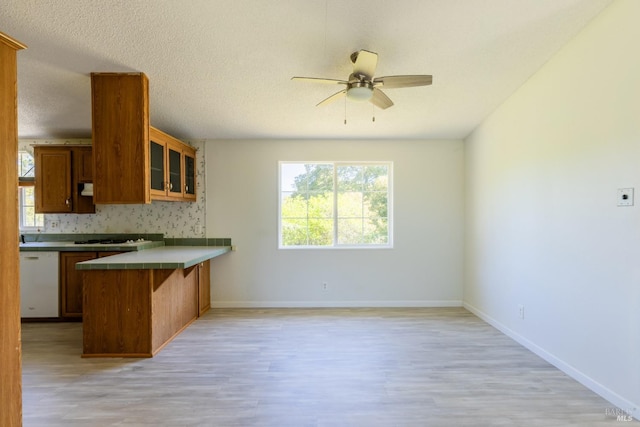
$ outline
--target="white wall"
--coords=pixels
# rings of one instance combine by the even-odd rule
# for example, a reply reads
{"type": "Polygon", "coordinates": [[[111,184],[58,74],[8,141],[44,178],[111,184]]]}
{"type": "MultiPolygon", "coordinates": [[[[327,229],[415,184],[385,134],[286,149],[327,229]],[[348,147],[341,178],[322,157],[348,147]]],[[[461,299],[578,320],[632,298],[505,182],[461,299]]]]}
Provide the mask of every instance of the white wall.
{"type": "Polygon", "coordinates": [[[640,1],[619,0],[607,9],[536,74],[466,140],[466,274],[464,298],[467,307],[624,409],[635,410],[640,402],[640,59],[637,46],[640,35],[640,1]],[[617,188],[635,187],[637,199],[634,207],[616,207],[617,188]],[[519,319],[519,304],[525,307],[525,319],[519,319]]]}
{"type": "Polygon", "coordinates": [[[403,306],[462,305],[463,200],[463,147],[461,141],[386,141],[230,140],[206,141],[207,188],[208,192],[206,204],[208,235],[230,236],[238,250],[212,263],[212,301],[214,306],[403,306]],[[394,248],[371,250],[277,250],[278,164],[279,160],[302,161],[345,160],[388,160],[394,162],[394,248]],[[321,282],[328,282],[328,291],[321,291],[321,282]]]}

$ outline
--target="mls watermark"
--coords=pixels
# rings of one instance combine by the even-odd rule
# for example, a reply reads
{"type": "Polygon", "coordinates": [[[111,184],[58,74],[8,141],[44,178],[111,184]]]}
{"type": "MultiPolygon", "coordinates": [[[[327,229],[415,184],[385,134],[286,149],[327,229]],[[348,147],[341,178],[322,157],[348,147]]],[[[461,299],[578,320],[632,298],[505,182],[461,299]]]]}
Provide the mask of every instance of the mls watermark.
{"type": "Polygon", "coordinates": [[[617,421],[630,422],[634,420],[633,415],[632,417],[633,410],[629,409],[630,410],[619,409],[621,408],[612,407],[614,408],[605,408],[605,417],[610,419],[614,419],[617,421]]]}

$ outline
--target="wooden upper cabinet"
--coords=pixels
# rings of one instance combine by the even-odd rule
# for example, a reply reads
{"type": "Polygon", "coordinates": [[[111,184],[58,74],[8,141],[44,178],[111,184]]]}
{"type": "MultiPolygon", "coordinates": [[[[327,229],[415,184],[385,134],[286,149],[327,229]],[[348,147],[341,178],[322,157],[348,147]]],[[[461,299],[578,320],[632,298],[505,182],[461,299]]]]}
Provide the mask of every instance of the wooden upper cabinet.
{"type": "Polygon", "coordinates": [[[149,165],[149,151],[148,147],[149,125],[148,80],[143,73],[91,73],[92,97],[92,133],[93,147],[94,203],[99,204],[109,204],[114,203],[129,204],[151,203],[148,171],[149,165]]]}
{"type": "Polygon", "coordinates": [[[69,213],[73,211],[72,184],[71,151],[64,148],[46,148],[34,147],[35,161],[35,211],[38,213],[56,213],[65,212],[69,213]]]}
{"type": "Polygon", "coordinates": [[[150,131],[150,167],[151,197],[155,200],[195,200],[195,149],[185,144],[171,136],[151,126],[150,131]]]}
{"type": "Polygon", "coordinates": [[[95,206],[92,197],[81,195],[85,183],[92,183],[91,165],[92,150],[90,146],[59,146],[48,145],[34,147],[35,163],[35,212],[40,213],[95,213],[95,206]]]}
{"type": "Polygon", "coordinates": [[[123,203],[149,203],[153,200],[186,201],[195,200],[195,160],[192,179],[185,177],[185,154],[195,158],[195,150],[177,139],[149,125],[148,78],[142,73],[92,73],[92,126],[94,151],[93,164],[94,199],[96,204],[123,203]],[[186,181],[193,182],[191,189],[185,186],[186,181]]]}

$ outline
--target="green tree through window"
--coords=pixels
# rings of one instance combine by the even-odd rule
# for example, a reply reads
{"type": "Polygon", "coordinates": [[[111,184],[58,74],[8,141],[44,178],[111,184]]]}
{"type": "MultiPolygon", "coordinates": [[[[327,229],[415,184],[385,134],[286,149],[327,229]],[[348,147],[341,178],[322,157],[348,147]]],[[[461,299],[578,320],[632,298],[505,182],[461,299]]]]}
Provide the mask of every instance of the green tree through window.
{"type": "Polygon", "coordinates": [[[391,163],[297,163],[281,162],[280,167],[280,247],[391,246],[389,208],[391,163]]]}

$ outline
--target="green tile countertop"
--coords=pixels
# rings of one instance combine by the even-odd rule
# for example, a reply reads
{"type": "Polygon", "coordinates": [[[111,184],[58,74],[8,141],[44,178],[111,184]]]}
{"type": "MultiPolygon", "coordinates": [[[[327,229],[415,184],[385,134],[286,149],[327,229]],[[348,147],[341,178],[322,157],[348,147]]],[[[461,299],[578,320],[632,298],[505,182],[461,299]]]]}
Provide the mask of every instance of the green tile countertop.
{"type": "Polygon", "coordinates": [[[76,265],[76,270],[115,270],[138,269],[174,269],[187,268],[231,251],[231,246],[163,246],[151,249],[125,253],[78,263],[76,265]]]}
{"type": "Polygon", "coordinates": [[[33,251],[47,251],[76,252],[91,251],[95,252],[106,251],[117,251],[121,252],[136,251],[141,251],[158,247],[164,246],[164,241],[146,241],[142,242],[124,243],[110,243],[106,244],[100,243],[89,243],[77,244],[72,241],[45,241],[39,242],[35,241],[18,244],[20,252],[33,251]]]}

